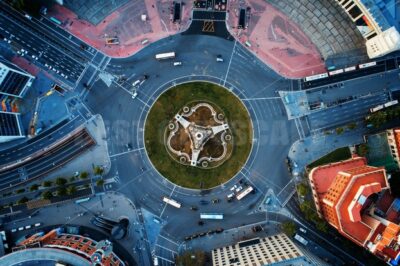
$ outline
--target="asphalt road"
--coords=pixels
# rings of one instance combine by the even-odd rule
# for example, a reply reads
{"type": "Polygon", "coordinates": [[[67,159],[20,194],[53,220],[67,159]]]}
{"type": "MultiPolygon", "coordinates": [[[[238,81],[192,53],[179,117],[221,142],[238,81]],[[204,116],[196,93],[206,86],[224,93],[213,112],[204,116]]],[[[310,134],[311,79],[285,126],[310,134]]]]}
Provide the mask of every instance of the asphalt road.
{"type": "Polygon", "coordinates": [[[44,152],[39,157],[30,159],[16,166],[0,172],[0,190],[2,190],[21,183],[29,181],[44,175],[49,172],[65,164],[85,151],[95,143],[91,136],[87,132],[86,130],[81,130],[70,136],[61,142],[48,149],[44,149],[44,152]]]}
{"type": "MultiPolygon", "coordinates": [[[[167,264],[172,261],[182,243],[190,246],[190,242],[182,242],[185,237],[201,231],[219,227],[226,229],[265,220],[265,213],[255,211],[263,200],[266,191],[271,188],[282,202],[289,200],[294,188],[285,162],[290,146],[301,137],[306,137],[316,129],[323,128],[333,116],[335,125],[347,123],[360,117],[350,115],[344,121],[339,114],[356,111],[364,112],[371,106],[382,100],[378,94],[377,99],[367,98],[348,103],[336,109],[330,108],[311,115],[306,119],[288,121],[283,104],[277,93],[278,90],[292,90],[297,83],[279,76],[238,43],[228,38],[223,38],[207,35],[200,35],[196,32],[171,36],[149,45],[132,57],[120,59],[112,59],[90,48],[86,51],[79,48],[79,40],[72,37],[69,44],[66,40],[67,33],[63,33],[61,29],[51,31],[51,25],[43,26],[37,20],[32,23],[20,15],[9,16],[2,7],[0,21],[8,25],[11,32],[5,33],[26,38],[33,49],[44,49],[46,55],[38,59],[41,66],[45,63],[56,59],[67,69],[78,67],[72,76],[74,82],[92,113],[101,115],[106,125],[108,148],[112,164],[112,169],[108,177],[114,177],[119,183],[119,189],[137,205],[150,211],[165,224],[157,241],[156,254],[167,264]],[[176,186],[165,179],[154,169],[146,154],[143,136],[143,129],[147,113],[158,96],[164,91],[177,84],[197,80],[208,81],[222,85],[237,95],[245,104],[253,121],[254,135],[253,147],[248,160],[243,168],[233,179],[222,185],[206,191],[191,190],[176,186]],[[239,201],[228,203],[225,199],[231,187],[242,178],[258,191],[239,201]],[[202,228],[197,224],[200,212],[224,213],[225,219],[219,222],[209,221],[202,228]],[[123,77],[127,80],[121,84],[114,82],[109,88],[97,76],[104,71],[117,77],[123,77]],[[137,90],[138,96],[132,100],[132,82],[146,74],[150,77],[137,90]],[[156,53],[174,51],[178,54],[175,60],[158,61],[154,59],[156,53]],[[182,208],[177,209],[162,202],[162,196],[167,196],[182,203],[182,208]],[[213,198],[218,198],[222,201],[217,204],[210,203],[213,198]],[[225,62],[216,62],[217,55],[221,55],[225,62]],[[173,66],[173,61],[182,61],[182,66],[173,66]],[[197,212],[190,210],[190,205],[200,208],[197,212]],[[83,88],[84,83],[89,85],[89,91],[83,88]],[[131,151],[125,147],[128,143],[132,145],[131,151]],[[201,200],[209,202],[202,206],[201,200]],[[42,34],[46,36],[42,42],[42,34]],[[34,36],[37,31],[41,33],[34,36]],[[28,27],[33,33],[28,32],[28,27]]],[[[333,91],[332,100],[336,97],[333,91]]]]}
{"type": "Polygon", "coordinates": [[[65,32],[61,35],[59,29],[55,30],[56,26],[51,27],[48,23],[42,23],[34,18],[28,19],[21,14],[14,11],[2,2],[0,4],[0,33],[3,39],[11,40],[10,44],[17,52],[23,49],[28,52],[24,57],[38,65],[45,68],[53,73],[57,78],[66,82],[71,85],[77,81],[95,54],[92,49],[81,49],[80,45],[75,37],[67,37],[65,32]],[[38,58],[39,59],[33,59],[32,55],[38,58]]]}

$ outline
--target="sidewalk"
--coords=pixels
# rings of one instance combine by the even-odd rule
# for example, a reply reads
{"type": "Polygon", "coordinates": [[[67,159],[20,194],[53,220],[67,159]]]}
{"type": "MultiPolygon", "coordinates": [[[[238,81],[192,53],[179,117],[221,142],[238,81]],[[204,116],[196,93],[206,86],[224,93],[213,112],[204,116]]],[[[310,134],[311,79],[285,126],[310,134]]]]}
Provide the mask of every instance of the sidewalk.
{"type": "Polygon", "coordinates": [[[232,35],[263,61],[277,72],[282,75],[289,78],[299,78],[325,72],[325,65],[317,48],[298,26],[285,15],[264,0],[233,0],[229,1],[227,26],[232,35]],[[246,10],[247,29],[238,29],[239,13],[241,8],[246,10]]]}
{"type": "Polygon", "coordinates": [[[350,146],[364,142],[363,135],[367,132],[363,129],[359,129],[346,132],[338,136],[335,132],[329,135],[320,134],[322,135],[310,136],[303,140],[299,140],[294,143],[290,149],[289,154],[289,158],[297,164],[297,168],[301,171],[303,170],[305,166],[336,149],[341,147],[350,146]]]}
{"type": "Polygon", "coordinates": [[[183,0],[182,13],[182,19],[180,23],[174,24],[171,19],[172,1],[146,0],[135,0],[129,2],[108,15],[103,21],[96,25],[94,25],[80,18],[72,11],[63,6],[56,5],[48,13],[47,17],[54,17],[61,21],[63,28],[80,39],[111,57],[127,57],[137,52],[149,43],[154,42],[170,35],[186,30],[189,26],[192,2],[188,0],[183,0]],[[106,44],[106,37],[117,37],[120,44],[108,45],[106,44]],[[146,21],[142,21],[141,16],[146,15],[146,21]],[[141,42],[145,40],[149,40],[145,45],[141,42]]]}

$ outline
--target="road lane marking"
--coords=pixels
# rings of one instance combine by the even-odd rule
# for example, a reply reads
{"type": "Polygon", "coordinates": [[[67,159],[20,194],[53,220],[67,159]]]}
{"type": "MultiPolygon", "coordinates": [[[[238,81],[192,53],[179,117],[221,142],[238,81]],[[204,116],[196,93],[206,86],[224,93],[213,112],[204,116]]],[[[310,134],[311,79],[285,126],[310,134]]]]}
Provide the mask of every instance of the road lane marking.
{"type": "Polygon", "coordinates": [[[139,148],[128,151],[115,154],[108,156],[111,158],[119,156],[130,153],[142,150],[145,148],[143,147],[141,148],[139,148]]]}

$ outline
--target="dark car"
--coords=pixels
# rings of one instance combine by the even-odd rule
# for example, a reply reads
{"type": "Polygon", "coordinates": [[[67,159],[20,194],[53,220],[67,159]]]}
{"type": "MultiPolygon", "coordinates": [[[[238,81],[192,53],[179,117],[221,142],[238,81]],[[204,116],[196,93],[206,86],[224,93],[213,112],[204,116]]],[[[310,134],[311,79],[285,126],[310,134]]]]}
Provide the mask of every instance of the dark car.
{"type": "Polygon", "coordinates": [[[198,235],[201,237],[206,235],[206,232],[203,232],[198,235]]]}
{"type": "Polygon", "coordinates": [[[198,225],[200,225],[200,226],[204,225],[204,221],[200,221],[202,220],[198,221],[198,225]]]}
{"type": "Polygon", "coordinates": [[[200,203],[201,205],[205,205],[209,204],[209,202],[205,200],[201,200],[200,203]]]}
{"type": "Polygon", "coordinates": [[[194,211],[197,211],[198,209],[198,207],[196,206],[191,206],[190,209],[194,211]]]}
{"type": "Polygon", "coordinates": [[[221,233],[225,230],[222,228],[218,228],[214,231],[217,233],[221,233]]]}
{"type": "Polygon", "coordinates": [[[258,225],[257,226],[253,226],[252,229],[253,232],[258,232],[263,231],[263,230],[262,226],[258,225]]]}
{"type": "Polygon", "coordinates": [[[184,239],[185,241],[193,239],[192,238],[192,236],[186,236],[184,239]]]}

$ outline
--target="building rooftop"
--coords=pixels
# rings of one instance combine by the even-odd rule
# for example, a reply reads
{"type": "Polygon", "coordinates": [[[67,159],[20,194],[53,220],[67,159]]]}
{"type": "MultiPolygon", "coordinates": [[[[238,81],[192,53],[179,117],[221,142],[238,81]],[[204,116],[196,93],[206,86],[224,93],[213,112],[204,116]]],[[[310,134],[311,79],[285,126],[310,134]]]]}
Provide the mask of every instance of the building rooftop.
{"type": "Polygon", "coordinates": [[[365,248],[386,261],[394,260],[400,256],[400,226],[393,222],[398,221],[400,205],[391,194],[390,188],[384,167],[375,167],[367,165],[365,158],[355,156],[351,159],[344,161],[317,167],[311,170],[309,177],[319,215],[324,218],[343,235],[357,244],[365,248]]]}

